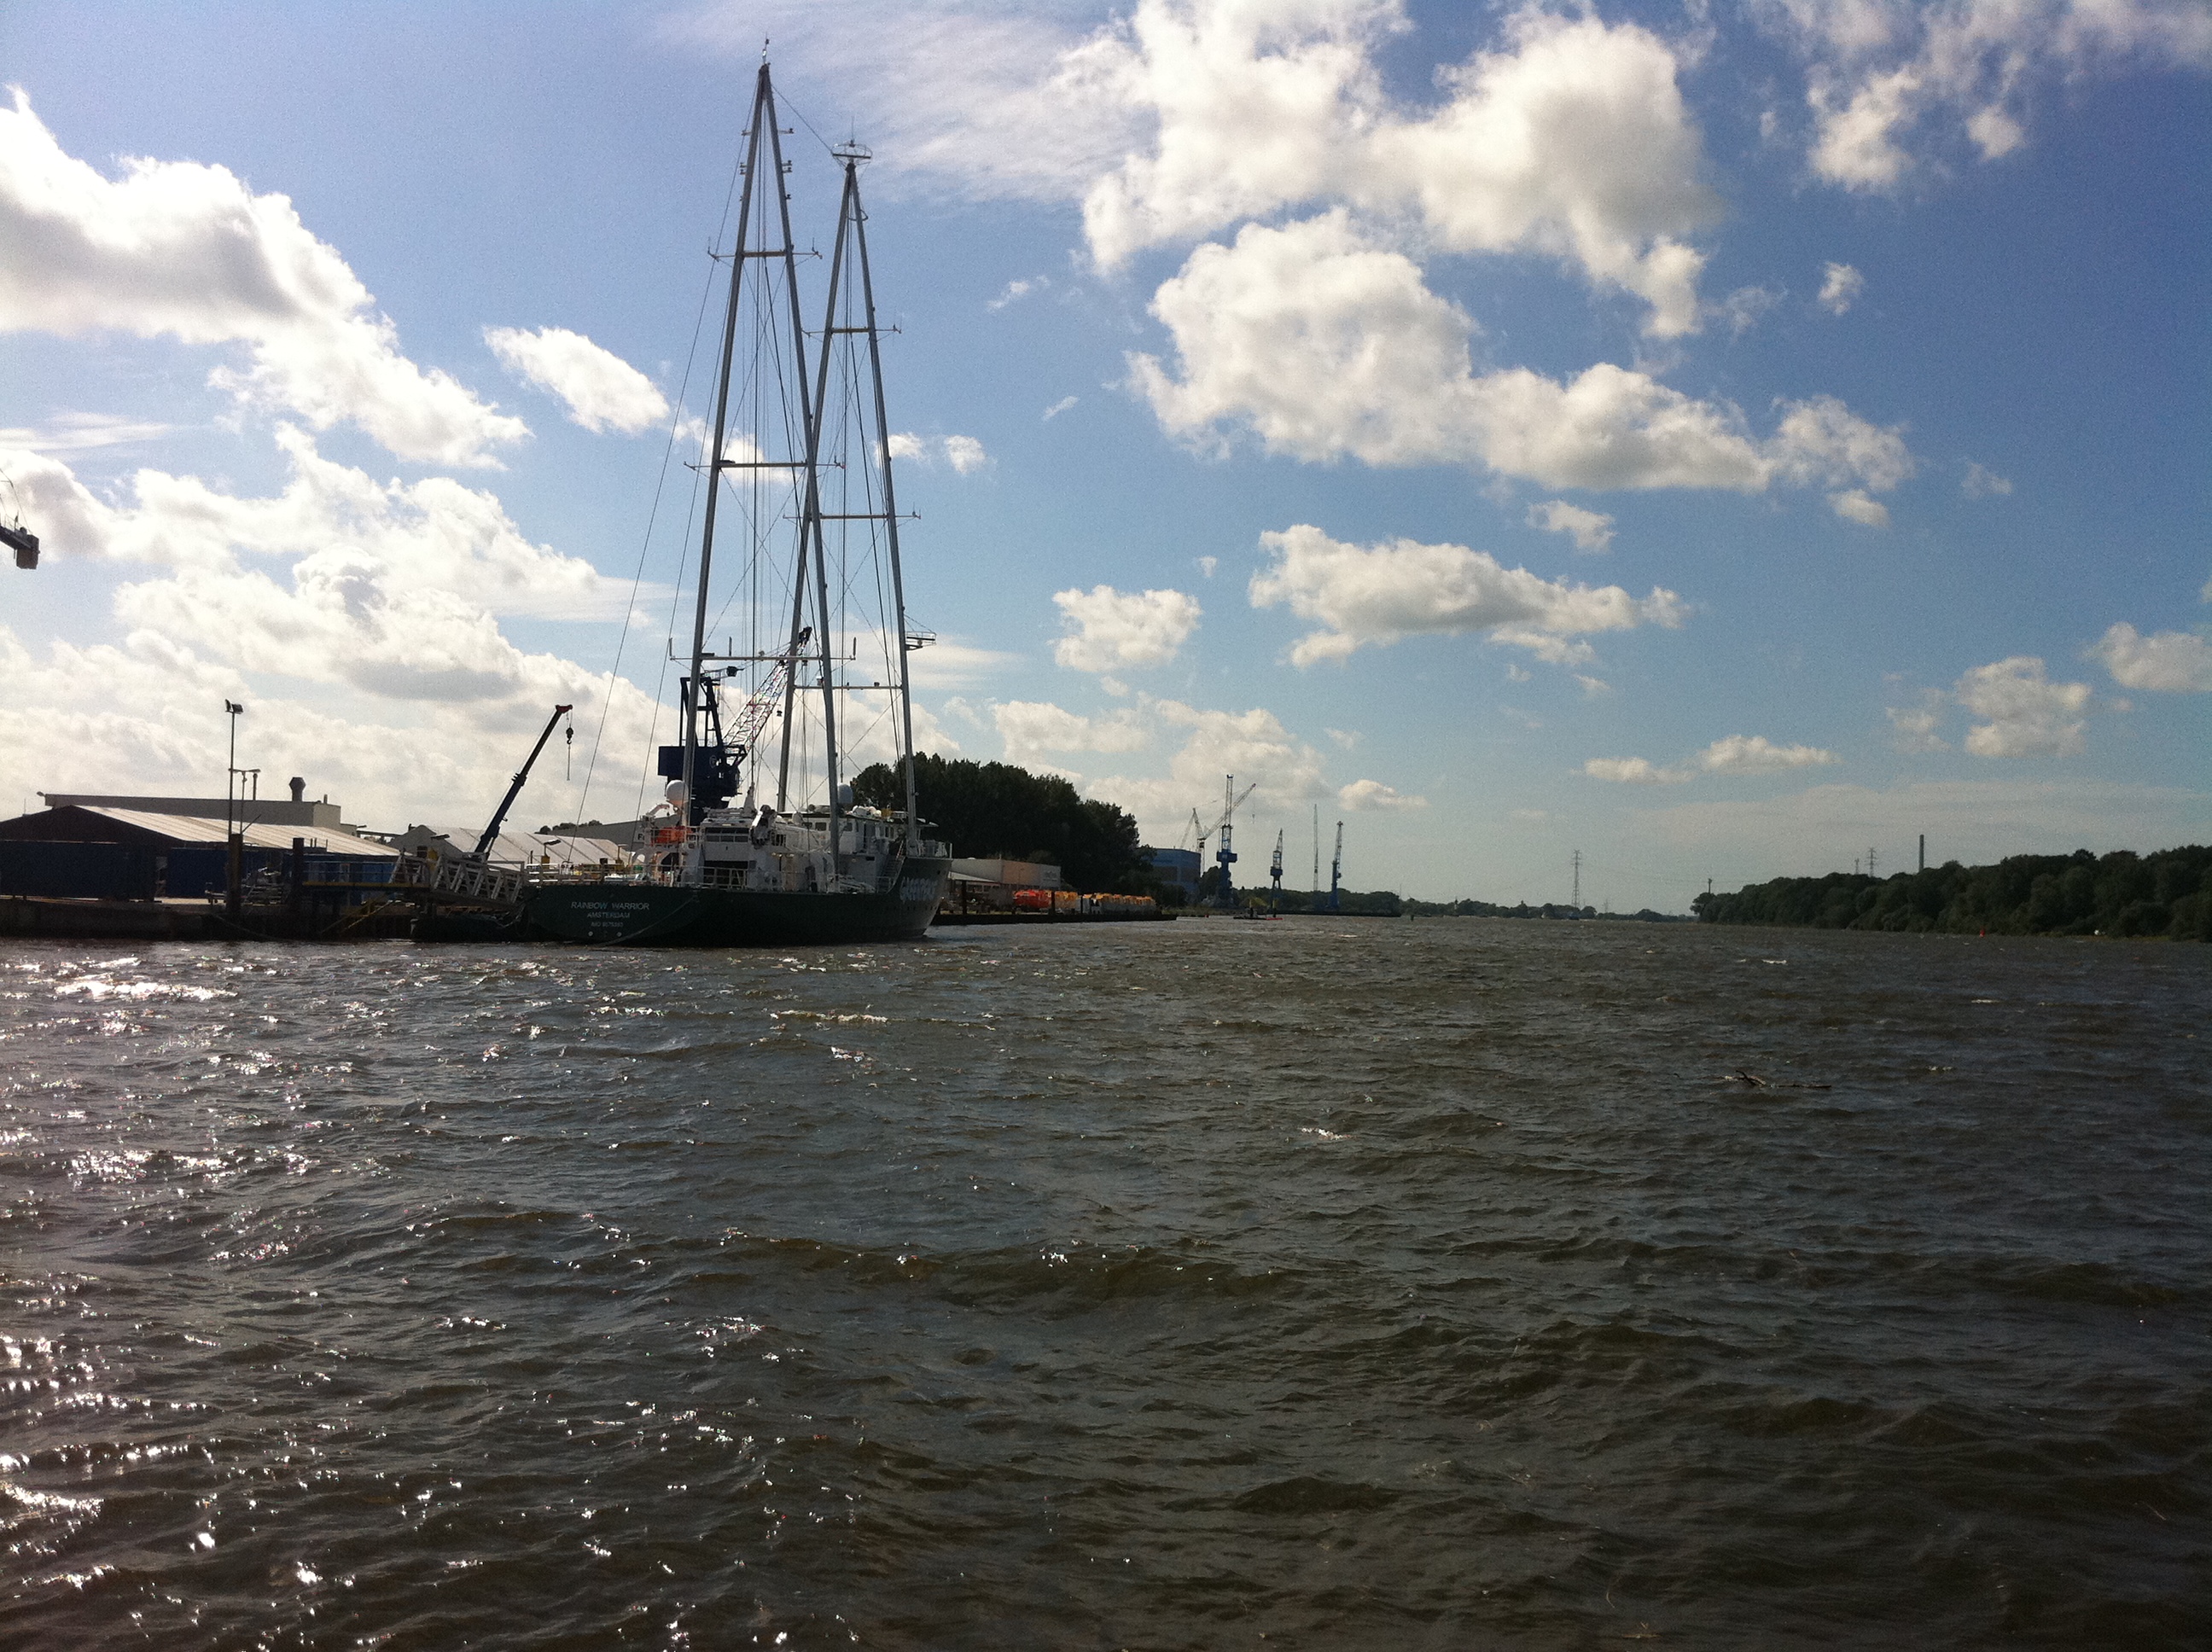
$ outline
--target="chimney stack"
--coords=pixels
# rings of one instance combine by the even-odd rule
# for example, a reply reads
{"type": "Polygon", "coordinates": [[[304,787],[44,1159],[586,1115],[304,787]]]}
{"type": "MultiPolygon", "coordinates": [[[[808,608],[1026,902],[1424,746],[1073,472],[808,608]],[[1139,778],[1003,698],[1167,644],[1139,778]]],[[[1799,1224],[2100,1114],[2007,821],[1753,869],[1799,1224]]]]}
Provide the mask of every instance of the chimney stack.
{"type": "Polygon", "coordinates": [[[295,776],[291,778],[289,783],[290,787],[291,799],[295,804],[303,802],[306,783],[303,777],[295,776]]]}

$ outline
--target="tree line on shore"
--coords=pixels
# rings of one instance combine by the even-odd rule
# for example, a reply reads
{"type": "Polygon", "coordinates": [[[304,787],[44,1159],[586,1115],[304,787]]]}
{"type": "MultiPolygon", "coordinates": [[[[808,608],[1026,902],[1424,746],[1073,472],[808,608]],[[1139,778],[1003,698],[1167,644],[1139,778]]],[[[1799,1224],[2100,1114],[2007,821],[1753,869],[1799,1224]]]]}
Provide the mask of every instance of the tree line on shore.
{"type": "Polygon", "coordinates": [[[2063,856],[2015,855],[1991,865],[1966,867],[1957,862],[1881,879],[1863,873],[1778,878],[1726,893],[1698,895],[1691,905],[1702,920],[1724,924],[1898,931],[2167,938],[2180,940],[2212,941],[2212,847],[2188,846],[2143,854],[2122,850],[2098,858],[2084,849],[2063,856]]]}
{"type": "MultiPolygon", "coordinates": [[[[1063,775],[1035,774],[1012,764],[916,754],[915,779],[918,813],[963,857],[1007,859],[1059,865],[1066,886],[1086,893],[1156,894],[1157,877],[1141,845],[1136,820],[1111,803],[1083,798],[1063,775]]],[[[893,766],[878,762],[861,771],[852,781],[856,799],[872,807],[904,811],[904,783],[893,766]]]]}
{"type": "MultiPolygon", "coordinates": [[[[2085,849],[2064,856],[2014,856],[1991,865],[1966,867],[1957,862],[1882,878],[1856,873],[1773,879],[1726,893],[1699,895],[1691,904],[1698,920],[1723,924],[1897,931],[2147,937],[2212,941],[2212,847],[2187,846],[2145,854],[2122,850],[2098,858],[2085,849]]],[[[963,856],[999,857],[1058,865],[1066,884],[1085,892],[1152,895],[1166,904],[1182,904],[1182,888],[1153,868],[1133,817],[1109,801],[1083,798],[1067,779],[1012,765],[917,754],[915,762],[919,813],[963,856]]],[[[1403,898],[1391,890],[1342,891],[1339,894],[1340,915],[1675,920],[1655,911],[1616,915],[1565,905],[1504,906],[1474,900],[1435,902],[1403,898]]],[[[903,809],[904,786],[895,768],[878,762],[854,777],[855,797],[876,807],[903,809]]],[[[1285,887],[1279,909],[1289,914],[1325,910],[1328,895],[1285,887]]],[[[1268,905],[1265,880],[1238,886],[1241,905],[1268,905]]],[[[1200,884],[1200,902],[1209,899],[1220,873],[1209,867],[1200,884]]]]}
{"type": "MultiPolygon", "coordinates": [[[[1154,868],[1133,817],[1109,801],[1084,798],[1063,775],[1032,773],[1016,765],[916,754],[915,774],[918,814],[960,857],[1006,859],[1058,865],[1066,885],[1085,893],[1149,895],[1170,907],[1184,904],[1184,888],[1154,868]]],[[[1404,898],[1393,890],[1338,890],[1335,916],[1484,916],[1531,919],[1612,919],[1618,915],[1561,904],[1502,906],[1474,900],[1435,902],[1404,898]]],[[[853,777],[855,800],[875,808],[904,810],[904,783],[894,766],[877,762],[853,777]]],[[[1277,908],[1286,915],[1329,911],[1328,893],[1285,887],[1277,908]]],[[[1257,879],[1236,885],[1238,906],[1267,910],[1274,898],[1268,881],[1257,879]]],[[[1221,877],[1218,866],[1204,869],[1197,893],[1200,905],[1212,905],[1221,877]]],[[[1647,910],[1620,918],[1662,921],[1680,920],[1647,910]]]]}

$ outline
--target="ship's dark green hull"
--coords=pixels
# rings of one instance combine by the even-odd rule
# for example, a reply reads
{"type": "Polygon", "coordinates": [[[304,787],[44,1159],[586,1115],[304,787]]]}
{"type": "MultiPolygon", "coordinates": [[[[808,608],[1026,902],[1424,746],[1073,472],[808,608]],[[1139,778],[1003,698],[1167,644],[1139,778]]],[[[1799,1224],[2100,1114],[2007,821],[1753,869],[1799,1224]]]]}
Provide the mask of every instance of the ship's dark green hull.
{"type": "Polygon", "coordinates": [[[949,860],[909,860],[890,890],[874,894],[768,892],[661,884],[606,883],[542,886],[529,894],[515,930],[517,938],[567,944],[701,947],[862,944],[917,939],[928,929],[950,880],[949,860]]]}

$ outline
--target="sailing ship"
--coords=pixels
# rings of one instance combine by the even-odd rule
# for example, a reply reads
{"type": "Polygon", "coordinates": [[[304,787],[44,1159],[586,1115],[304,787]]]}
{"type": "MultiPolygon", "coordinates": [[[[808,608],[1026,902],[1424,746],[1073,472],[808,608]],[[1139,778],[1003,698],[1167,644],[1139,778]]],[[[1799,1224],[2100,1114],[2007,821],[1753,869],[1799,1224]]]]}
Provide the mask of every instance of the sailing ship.
{"type": "Polygon", "coordinates": [[[769,64],[759,69],[745,148],[707,460],[688,669],[680,680],[680,741],[657,750],[668,803],[650,821],[647,870],[631,878],[547,880],[520,890],[518,929],[539,939],[593,944],[678,945],[878,942],[921,937],[936,914],[951,878],[950,847],[927,835],[915,803],[909,656],[933,638],[908,624],[877,314],[859,176],[869,151],[854,143],[834,148],[844,179],[823,324],[811,348],[802,321],[787,178],[769,64]],[[887,752],[896,778],[890,794],[859,799],[844,775],[848,757],[868,748],[887,752]],[[747,532],[743,556],[727,555],[732,514],[747,532]],[[717,585],[718,563],[736,568],[717,585]]]}

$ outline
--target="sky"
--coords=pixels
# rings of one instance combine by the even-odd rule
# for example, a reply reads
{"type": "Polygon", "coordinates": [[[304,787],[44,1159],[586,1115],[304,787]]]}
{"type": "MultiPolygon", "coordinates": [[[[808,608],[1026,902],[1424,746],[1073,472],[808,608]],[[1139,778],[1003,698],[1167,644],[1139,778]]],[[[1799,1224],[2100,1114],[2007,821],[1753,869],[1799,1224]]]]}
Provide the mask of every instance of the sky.
{"type": "Polygon", "coordinates": [[[1347,886],[1504,902],[1568,899],[1626,911],[1771,877],[1933,863],[2212,840],[2212,11],[2194,0],[1856,0],[1480,7],[1359,0],[1135,0],[1130,4],[232,5],[79,8],[0,0],[0,509],[44,539],[36,572],[0,567],[0,804],[35,809],[40,791],[220,794],[234,699],[242,764],[272,793],[293,774],[371,828],[486,817],[555,702],[577,705],[575,746],[548,752],[516,809],[528,825],[637,813],[673,689],[666,662],[710,366],[695,348],[758,61],[774,64],[799,241],[826,252],[838,210],[833,143],[859,138],[896,446],[910,614],[939,640],[916,655],[918,744],[1057,772],[1136,814],[1151,843],[1188,847],[1237,775],[1241,881],[1261,882],[1279,830],[1293,887],[1343,829],[1347,886]]]}

